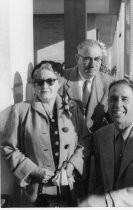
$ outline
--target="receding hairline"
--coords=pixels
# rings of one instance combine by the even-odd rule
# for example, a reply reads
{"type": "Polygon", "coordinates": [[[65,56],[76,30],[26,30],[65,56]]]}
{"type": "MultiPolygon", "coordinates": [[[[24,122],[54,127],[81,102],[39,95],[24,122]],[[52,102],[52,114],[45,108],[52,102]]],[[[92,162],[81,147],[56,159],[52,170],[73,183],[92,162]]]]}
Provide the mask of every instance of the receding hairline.
{"type": "Polygon", "coordinates": [[[81,50],[85,47],[87,46],[92,47],[99,47],[102,51],[102,49],[98,41],[97,40],[87,39],[89,40],[85,40],[78,44],[77,49],[77,50],[81,50]]]}
{"type": "Polygon", "coordinates": [[[120,79],[122,80],[117,80],[113,82],[109,85],[109,94],[111,90],[114,86],[116,86],[124,85],[130,88],[133,94],[133,84],[128,81],[125,79],[120,79]]]}

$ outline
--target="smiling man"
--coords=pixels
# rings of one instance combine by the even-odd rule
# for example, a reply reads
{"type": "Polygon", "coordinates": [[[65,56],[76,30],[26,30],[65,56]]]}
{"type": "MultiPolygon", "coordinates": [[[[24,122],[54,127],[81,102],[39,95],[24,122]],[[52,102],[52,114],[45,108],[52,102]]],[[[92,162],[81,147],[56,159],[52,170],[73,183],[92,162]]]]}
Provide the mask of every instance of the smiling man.
{"type": "Polygon", "coordinates": [[[77,47],[77,52],[76,57],[77,65],[74,67],[69,69],[65,69],[63,73],[64,73],[65,81],[65,86],[68,96],[73,99],[76,100],[79,106],[80,107],[85,118],[88,129],[92,132],[103,126],[108,123],[105,119],[105,114],[107,111],[107,105],[108,87],[111,82],[112,82],[113,78],[106,74],[100,71],[100,69],[102,65],[103,56],[103,52],[101,46],[99,42],[95,40],[88,39],[80,43],[77,47]]]}
{"type": "Polygon", "coordinates": [[[94,135],[94,139],[96,163],[96,178],[95,182],[96,184],[95,188],[94,195],[89,196],[80,206],[116,206],[116,207],[133,206],[133,85],[124,79],[113,82],[110,86],[109,89],[108,103],[109,111],[114,122],[114,123],[104,127],[98,130],[94,135]]]}
{"type": "Polygon", "coordinates": [[[133,123],[133,92],[132,87],[128,85],[127,81],[123,80],[121,80],[116,82],[111,85],[110,84],[109,101],[109,110],[113,120],[118,130],[124,130],[133,123]]]}

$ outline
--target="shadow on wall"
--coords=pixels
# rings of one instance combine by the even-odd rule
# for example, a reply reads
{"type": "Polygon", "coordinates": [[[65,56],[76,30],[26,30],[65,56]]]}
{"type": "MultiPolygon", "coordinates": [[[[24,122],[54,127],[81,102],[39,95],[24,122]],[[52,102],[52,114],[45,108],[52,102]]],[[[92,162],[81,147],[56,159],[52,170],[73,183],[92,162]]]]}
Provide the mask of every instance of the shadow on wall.
{"type": "Polygon", "coordinates": [[[16,72],[14,76],[14,80],[13,91],[14,104],[19,102],[23,101],[23,84],[21,76],[19,72],[16,72]]]}
{"type": "MultiPolygon", "coordinates": [[[[2,207],[8,207],[8,206],[12,207],[13,203],[13,201],[12,197],[16,197],[16,195],[14,195],[14,184],[15,180],[13,175],[7,164],[6,160],[2,157],[1,158],[1,196],[2,198],[1,203],[2,207]]],[[[22,79],[19,72],[16,72],[14,76],[13,89],[13,94],[14,104],[19,102],[23,101],[23,84],[22,79]]],[[[1,112],[0,116],[1,120],[0,127],[0,143],[2,143],[3,139],[3,135],[5,131],[5,126],[8,120],[5,116],[8,116],[9,114],[9,109],[7,108],[1,112]]]]}
{"type": "MultiPolygon", "coordinates": [[[[19,72],[16,72],[14,76],[14,80],[13,91],[14,104],[17,103],[22,102],[24,98],[23,95],[23,82],[21,76],[19,72]]],[[[25,88],[26,94],[26,95],[25,99],[28,100],[32,100],[34,96],[34,88],[33,90],[32,84],[31,73],[33,69],[33,64],[31,63],[28,64],[27,76],[26,89],[25,88]]]]}
{"type": "MultiPolygon", "coordinates": [[[[17,194],[14,193],[16,189],[15,186],[16,179],[14,179],[14,177],[11,171],[10,171],[6,161],[2,156],[1,159],[1,169],[0,173],[1,183],[1,189],[2,198],[1,203],[2,207],[6,207],[7,205],[10,207],[14,206],[14,201],[16,204],[18,197],[17,199],[17,194]]],[[[23,95],[23,83],[22,78],[19,72],[16,72],[14,76],[13,90],[13,94],[14,104],[17,103],[22,102],[24,98],[23,95]]],[[[33,67],[32,63],[29,63],[27,73],[27,77],[26,89],[25,88],[26,94],[26,100],[30,100],[32,99],[34,95],[32,86],[31,73],[33,69],[33,67]]],[[[4,116],[9,114],[8,108],[7,108],[1,112],[0,117],[1,121],[0,119],[0,144],[2,143],[3,139],[3,134],[5,129],[5,125],[7,121],[6,117],[4,116]]]]}
{"type": "Polygon", "coordinates": [[[28,66],[27,77],[26,92],[26,100],[33,100],[34,96],[34,89],[32,85],[31,73],[32,73],[33,68],[33,64],[31,63],[30,62],[28,66]]]}

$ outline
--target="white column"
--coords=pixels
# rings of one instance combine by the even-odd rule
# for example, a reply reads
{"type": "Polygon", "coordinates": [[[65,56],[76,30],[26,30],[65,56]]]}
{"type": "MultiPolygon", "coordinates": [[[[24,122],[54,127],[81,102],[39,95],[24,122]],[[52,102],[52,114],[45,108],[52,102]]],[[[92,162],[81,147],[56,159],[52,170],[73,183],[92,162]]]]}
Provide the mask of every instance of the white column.
{"type": "Polygon", "coordinates": [[[130,75],[130,80],[133,81],[133,1],[130,0],[130,29],[131,27],[130,31],[131,29],[130,36],[130,74],[129,77],[130,75]]]}
{"type": "Polygon", "coordinates": [[[117,77],[115,78],[120,79],[124,78],[124,52],[125,52],[124,48],[125,48],[124,44],[125,40],[125,26],[124,28],[125,24],[125,3],[126,2],[122,1],[120,6],[119,17],[118,17],[116,29],[113,43],[112,52],[112,69],[115,65],[117,68],[117,77]]]}
{"type": "Polygon", "coordinates": [[[29,67],[33,65],[33,4],[32,0],[0,0],[0,61],[1,59],[0,66],[0,105],[0,111],[6,107],[14,103],[14,99],[17,101],[25,100],[26,96],[26,88],[27,78],[29,67]]]}
{"type": "Polygon", "coordinates": [[[11,78],[10,59],[10,45],[9,34],[10,30],[9,21],[9,0],[3,1],[5,0],[1,0],[0,3],[0,102],[0,111],[11,103],[11,78]]]}
{"type": "MultiPolygon", "coordinates": [[[[33,4],[32,0],[0,0],[0,111],[1,111],[8,106],[14,103],[14,99],[17,101],[25,100],[26,96],[26,92],[27,80],[28,71],[30,71],[33,64],[33,4]]],[[[2,168],[0,177],[2,178],[1,183],[1,193],[11,194],[13,185],[13,179],[11,173],[5,163],[3,157],[1,160],[2,168]]],[[[0,130],[4,129],[4,114],[3,117],[1,115],[0,130]]],[[[0,140],[2,139],[0,136],[0,140]]]]}

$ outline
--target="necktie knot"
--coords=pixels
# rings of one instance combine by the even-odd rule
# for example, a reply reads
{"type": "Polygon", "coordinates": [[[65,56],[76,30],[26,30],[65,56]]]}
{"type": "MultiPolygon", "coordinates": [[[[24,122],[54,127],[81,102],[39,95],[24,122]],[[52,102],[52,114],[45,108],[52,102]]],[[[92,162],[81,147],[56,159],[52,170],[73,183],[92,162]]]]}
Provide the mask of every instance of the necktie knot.
{"type": "Polygon", "coordinates": [[[116,141],[120,140],[118,141],[122,142],[124,141],[123,138],[122,132],[119,132],[116,137],[116,141]]]}

